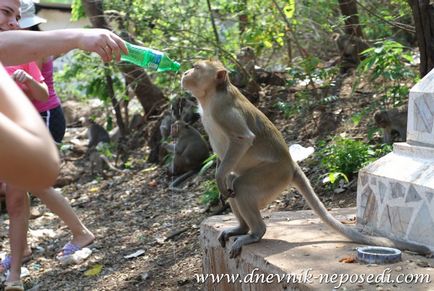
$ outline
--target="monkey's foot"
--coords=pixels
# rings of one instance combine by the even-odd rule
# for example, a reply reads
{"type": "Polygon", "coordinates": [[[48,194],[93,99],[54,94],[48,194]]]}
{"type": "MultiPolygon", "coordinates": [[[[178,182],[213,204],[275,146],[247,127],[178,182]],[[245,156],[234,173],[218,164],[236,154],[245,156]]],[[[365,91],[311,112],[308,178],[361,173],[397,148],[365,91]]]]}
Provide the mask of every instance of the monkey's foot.
{"type": "Polygon", "coordinates": [[[241,253],[242,249],[242,243],[238,242],[238,238],[239,237],[235,238],[234,242],[230,250],[229,254],[229,258],[234,258],[238,257],[241,253]]]}
{"type": "Polygon", "coordinates": [[[230,258],[235,258],[240,255],[242,250],[242,246],[254,243],[260,241],[262,235],[258,235],[253,233],[252,234],[242,235],[235,238],[230,250],[229,255],[230,258]]]}
{"type": "Polygon", "coordinates": [[[221,246],[223,247],[221,248],[225,248],[226,244],[226,242],[229,238],[227,231],[224,231],[224,230],[219,234],[218,238],[218,242],[219,241],[221,246]]]}
{"type": "Polygon", "coordinates": [[[223,248],[225,248],[226,244],[226,240],[227,242],[229,238],[233,236],[244,235],[247,233],[248,233],[249,229],[245,227],[239,226],[237,227],[229,228],[222,231],[218,237],[218,240],[223,248]]]}

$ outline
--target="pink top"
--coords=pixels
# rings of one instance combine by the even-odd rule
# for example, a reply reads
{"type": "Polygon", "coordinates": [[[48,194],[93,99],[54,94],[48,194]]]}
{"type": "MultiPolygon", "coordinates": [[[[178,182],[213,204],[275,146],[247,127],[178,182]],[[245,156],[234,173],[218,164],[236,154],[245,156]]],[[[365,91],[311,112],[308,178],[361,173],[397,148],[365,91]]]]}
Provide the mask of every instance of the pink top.
{"type": "MultiPolygon", "coordinates": [[[[6,66],[5,68],[8,73],[12,76],[12,74],[16,71],[20,69],[23,70],[33,77],[33,79],[37,81],[38,82],[42,82],[44,81],[44,77],[42,75],[40,70],[35,62],[30,62],[30,63],[13,66],[6,66]]],[[[27,89],[26,85],[21,83],[17,83],[17,84],[23,91],[27,89]]]]}
{"type": "Polygon", "coordinates": [[[39,112],[44,112],[48,110],[50,110],[57,107],[61,104],[59,97],[58,97],[54,88],[53,73],[53,60],[51,59],[45,63],[42,64],[42,68],[41,72],[46,84],[47,84],[49,96],[48,100],[44,102],[42,101],[36,100],[32,100],[33,103],[36,108],[39,112]]]}

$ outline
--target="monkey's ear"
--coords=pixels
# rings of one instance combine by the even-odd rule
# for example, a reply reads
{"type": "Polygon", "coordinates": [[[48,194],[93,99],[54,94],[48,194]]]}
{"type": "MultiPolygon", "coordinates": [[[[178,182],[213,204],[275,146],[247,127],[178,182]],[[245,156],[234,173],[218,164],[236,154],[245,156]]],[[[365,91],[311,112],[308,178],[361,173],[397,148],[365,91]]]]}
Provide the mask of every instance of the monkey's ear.
{"type": "Polygon", "coordinates": [[[227,71],[224,69],[222,69],[217,71],[217,81],[220,83],[222,83],[226,82],[227,78],[227,71]]]}
{"type": "Polygon", "coordinates": [[[337,40],[340,36],[340,34],[338,33],[333,33],[332,35],[332,39],[333,41],[337,41],[337,40]]]}

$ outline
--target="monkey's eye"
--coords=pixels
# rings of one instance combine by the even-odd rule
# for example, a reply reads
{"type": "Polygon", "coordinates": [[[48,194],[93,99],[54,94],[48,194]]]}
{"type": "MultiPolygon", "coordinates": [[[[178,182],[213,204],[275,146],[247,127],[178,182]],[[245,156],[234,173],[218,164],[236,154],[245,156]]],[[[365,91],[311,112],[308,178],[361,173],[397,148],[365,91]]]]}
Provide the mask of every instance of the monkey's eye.
{"type": "Polygon", "coordinates": [[[193,68],[197,70],[201,68],[200,67],[199,65],[193,65],[193,68]]]}

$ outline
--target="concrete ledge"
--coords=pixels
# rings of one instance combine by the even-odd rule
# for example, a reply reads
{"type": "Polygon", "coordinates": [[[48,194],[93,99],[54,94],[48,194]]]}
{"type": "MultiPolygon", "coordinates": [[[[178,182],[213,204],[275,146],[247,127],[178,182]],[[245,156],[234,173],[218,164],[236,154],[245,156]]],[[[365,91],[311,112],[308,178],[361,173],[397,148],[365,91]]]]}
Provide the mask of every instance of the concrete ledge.
{"type": "Polygon", "coordinates": [[[409,156],[416,159],[430,160],[432,162],[434,159],[434,148],[421,144],[415,143],[411,144],[404,142],[400,142],[398,143],[394,143],[393,146],[393,153],[395,153],[401,155],[409,156]]]}
{"type": "MultiPolygon", "coordinates": [[[[299,211],[295,212],[277,212],[263,215],[267,226],[267,232],[261,242],[243,247],[241,256],[235,259],[228,259],[228,251],[233,242],[232,238],[227,244],[226,249],[221,248],[217,240],[218,235],[222,229],[237,225],[234,215],[217,216],[211,217],[202,222],[200,239],[203,250],[203,272],[205,276],[210,274],[219,275],[229,274],[237,275],[235,283],[227,281],[227,277],[223,278],[220,283],[212,282],[210,276],[206,282],[204,290],[311,290],[330,290],[339,285],[340,281],[351,277],[354,281],[358,275],[357,282],[343,284],[341,288],[348,290],[375,290],[380,286],[395,288],[402,286],[390,281],[395,280],[398,275],[411,274],[429,274],[434,281],[434,270],[430,268],[423,268],[417,267],[416,263],[422,261],[427,265],[434,266],[434,260],[407,254],[403,254],[403,261],[392,265],[371,265],[340,263],[340,259],[355,255],[355,249],[358,245],[350,242],[324,225],[320,221],[312,211],[299,211]],[[366,284],[367,277],[371,273],[373,280],[380,280],[379,275],[383,274],[383,282],[366,284]],[[255,278],[262,279],[263,283],[255,283],[255,278]],[[282,276],[283,281],[279,282],[277,275],[282,276]],[[273,278],[270,283],[266,283],[267,278],[273,278]],[[330,282],[324,282],[327,277],[330,282]],[[385,282],[389,277],[389,283],[385,282]]],[[[332,210],[333,215],[342,221],[355,217],[355,208],[332,210]]],[[[423,283],[413,285],[415,290],[430,290],[434,285],[423,283]]],[[[401,290],[408,290],[409,285],[403,284],[401,290]]]]}

